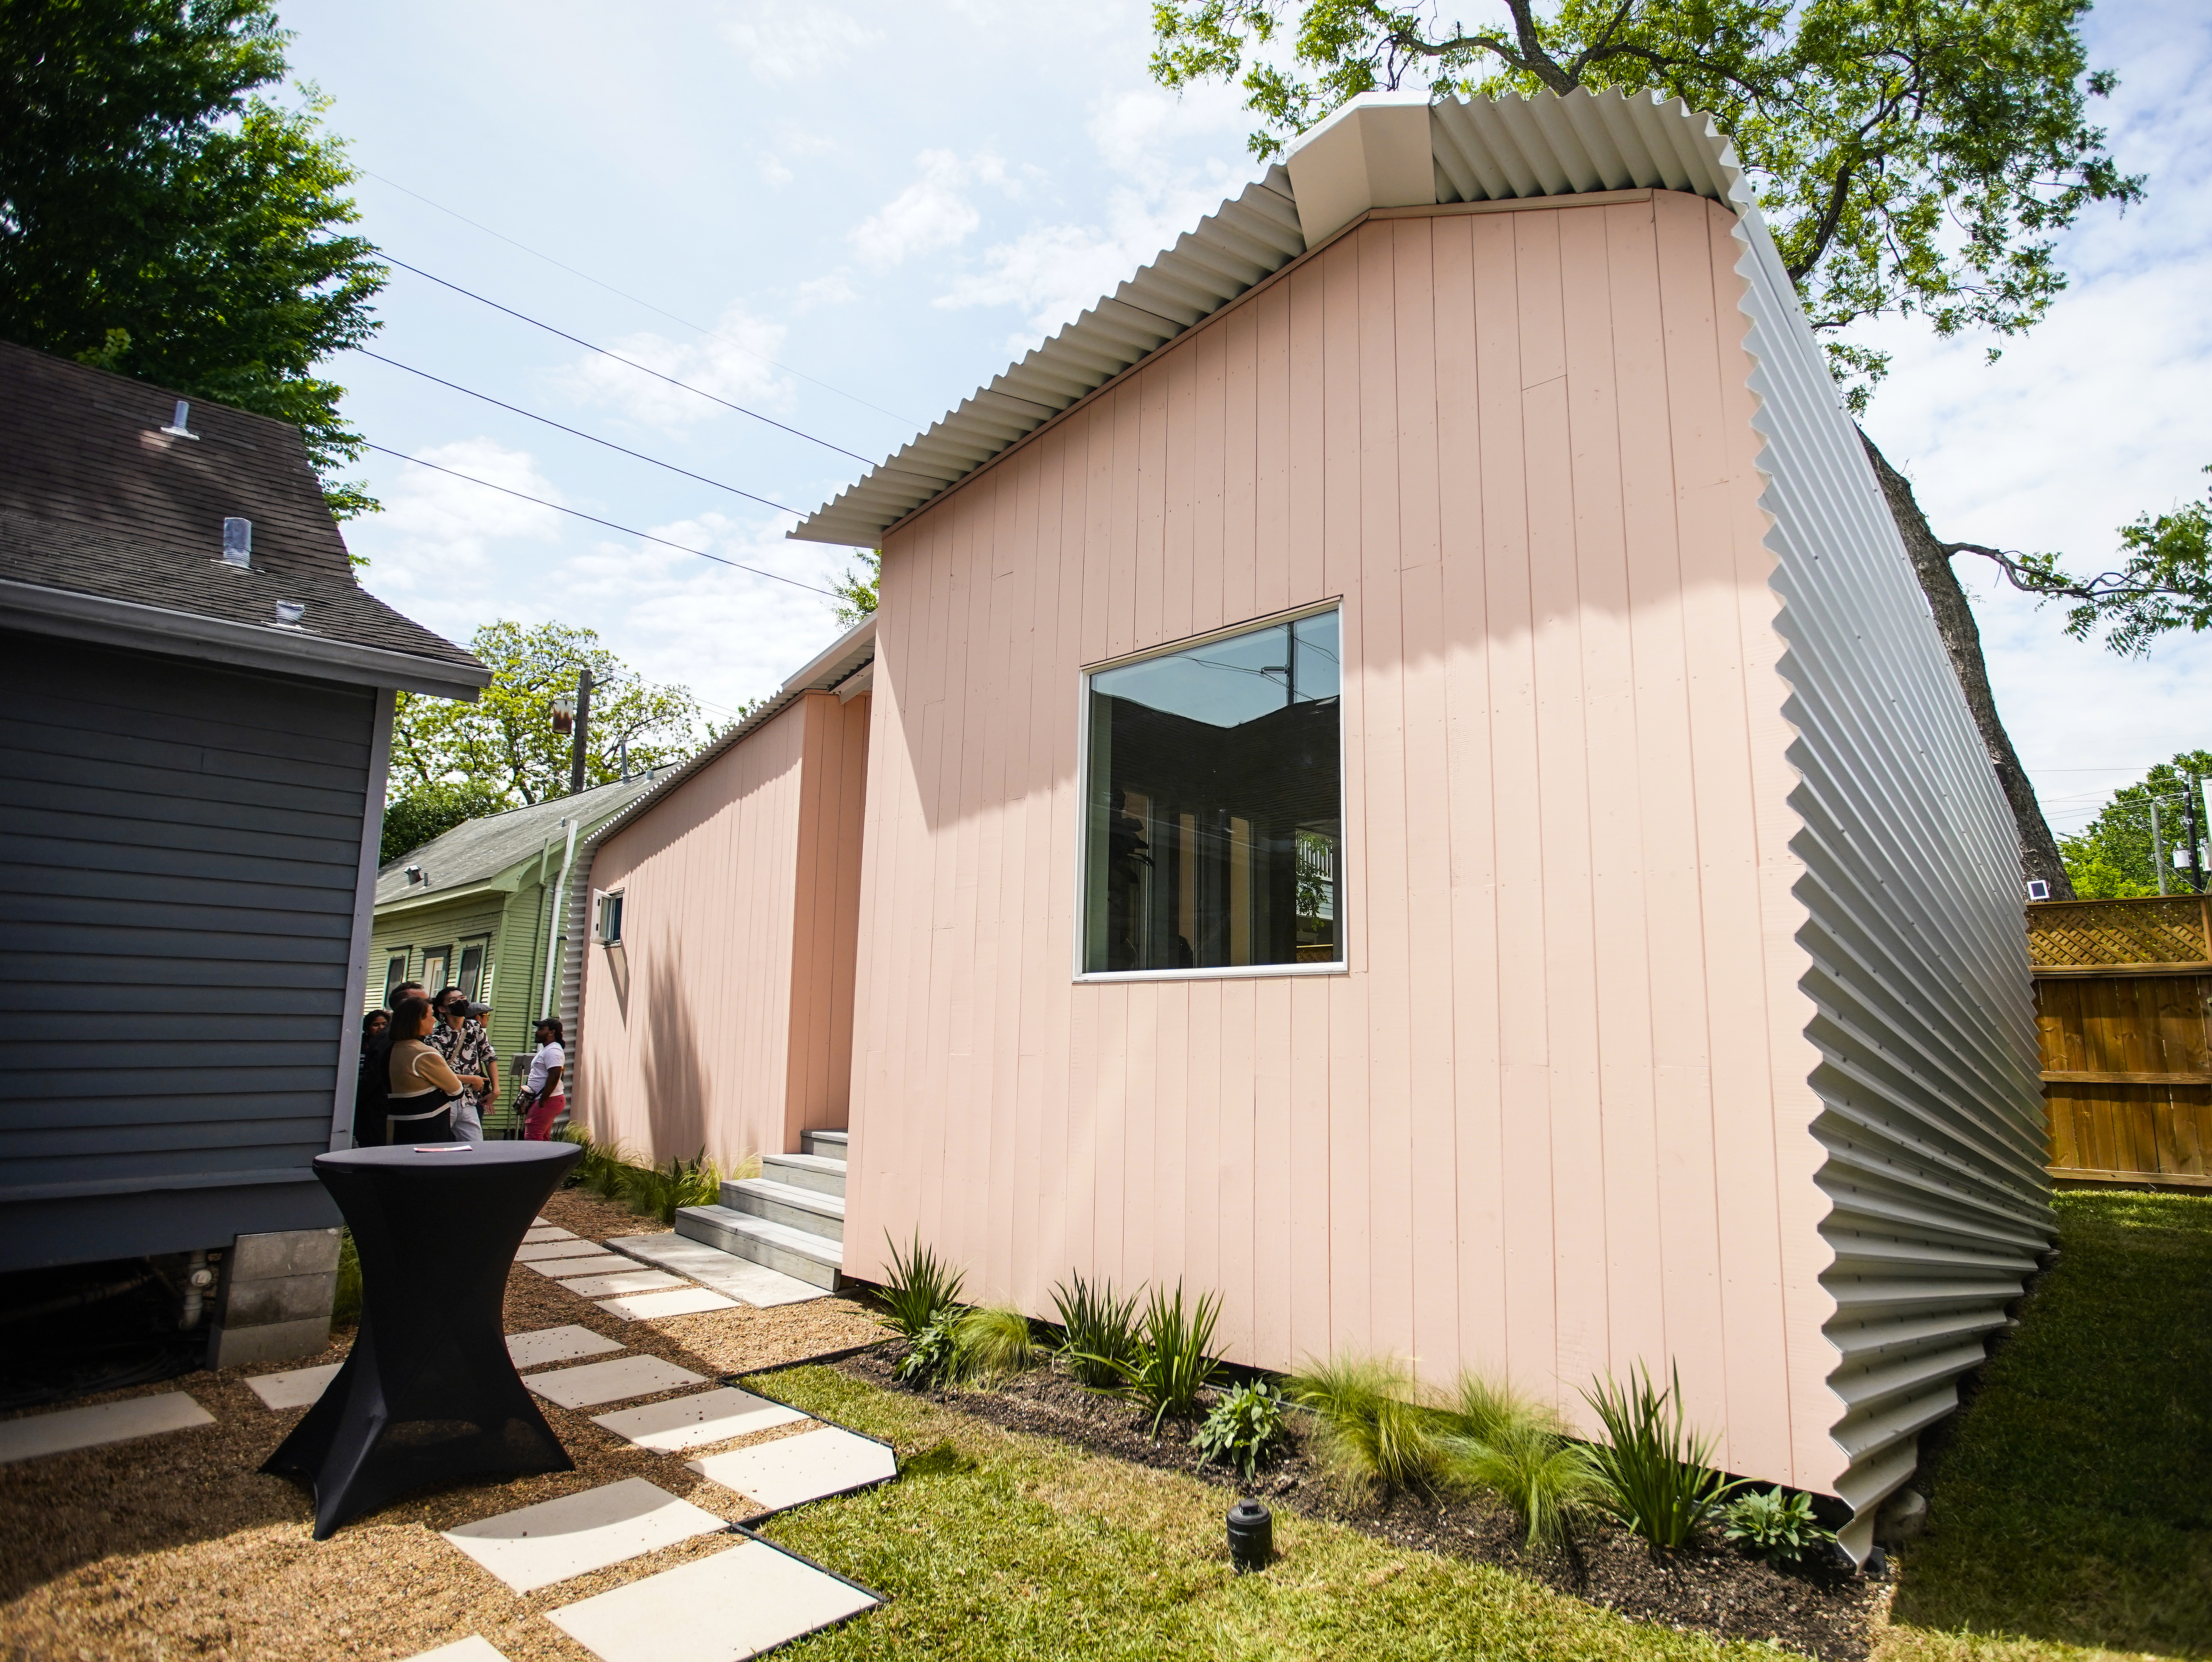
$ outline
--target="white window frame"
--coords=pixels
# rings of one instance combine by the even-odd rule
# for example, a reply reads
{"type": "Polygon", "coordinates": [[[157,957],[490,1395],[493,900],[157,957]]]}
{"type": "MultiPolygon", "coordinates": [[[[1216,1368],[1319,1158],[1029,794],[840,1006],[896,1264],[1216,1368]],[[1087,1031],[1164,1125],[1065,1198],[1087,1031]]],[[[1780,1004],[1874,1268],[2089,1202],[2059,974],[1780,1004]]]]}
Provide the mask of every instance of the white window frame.
{"type": "Polygon", "coordinates": [[[593,939],[602,947],[620,949],[623,946],[624,937],[619,928],[611,937],[606,933],[605,925],[608,902],[614,901],[621,910],[625,890],[621,888],[596,892],[592,931],[593,939]]]}
{"type": "Polygon", "coordinates": [[[1345,732],[1349,701],[1346,605],[1341,595],[1305,605],[1241,621],[1237,623],[1085,665],[1079,677],[1076,833],[1073,900],[1072,980],[1079,983],[1158,982],[1350,974],[1352,958],[1347,919],[1357,913],[1347,899],[1351,885],[1345,732]],[[1333,611],[1340,616],[1339,822],[1338,960],[1325,963],[1269,964],[1094,972],[1085,968],[1089,901],[1091,807],[1089,788],[1091,682],[1097,674],[1333,611]]]}

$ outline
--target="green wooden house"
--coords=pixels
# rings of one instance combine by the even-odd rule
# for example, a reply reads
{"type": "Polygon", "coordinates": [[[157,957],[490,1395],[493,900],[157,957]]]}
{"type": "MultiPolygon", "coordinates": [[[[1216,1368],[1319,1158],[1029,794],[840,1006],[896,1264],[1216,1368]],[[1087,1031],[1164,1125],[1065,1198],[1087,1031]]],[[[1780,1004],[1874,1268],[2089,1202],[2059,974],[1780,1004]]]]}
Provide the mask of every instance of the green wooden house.
{"type": "Polygon", "coordinates": [[[421,982],[433,993],[450,984],[490,1007],[491,1037],[501,1059],[499,1095],[484,1111],[488,1131],[508,1125],[517,1088],[512,1059],[531,1044],[532,1022],[544,1010],[559,1008],[559,961],[560,934],[568,910],[560,904],[577,844],[673,769],[662,769],[566,797],[465,822],[378,871],[364,1010],[388,1004],[392,990],[408,980],[421,982]]]}

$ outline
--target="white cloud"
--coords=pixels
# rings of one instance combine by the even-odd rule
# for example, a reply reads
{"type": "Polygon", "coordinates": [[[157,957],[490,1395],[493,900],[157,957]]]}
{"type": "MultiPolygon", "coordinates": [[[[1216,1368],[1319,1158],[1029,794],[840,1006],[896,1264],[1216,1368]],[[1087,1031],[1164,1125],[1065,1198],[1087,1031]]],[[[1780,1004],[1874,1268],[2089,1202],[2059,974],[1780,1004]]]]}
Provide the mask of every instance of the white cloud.
{"type": "Polygon", "coordinates": [[[760,79],[773,83],[788,83],[812,77],[882,42],[882,33],[842,13],[814,8],[797,9],[756,3],[722,21],[720,30],[760,79]]]}
{"type": "Polygon", "coordinates": [[[557,542],[563,517],[554,509],[487,488],[477,479],[552,503],[563,500],[529,452],[507,447],[486,436],[416,451],[416,458],[450,472],[395,463],[390,477],[376,482],[383,511],[349,527],[348,543],[371,561],[362,578],[369,591],[422,623],[455,641],[465,641],[478,622],[502,613],[497,545],[516,542],[557,542]]]}
{"type": "MultiPolygon", "coordinates": [[[[712,334],[683,343],[653,332],[634,334],[612,342],[609,349],[643,367],[718,397],[737,403],[781,403],[788,397],[789,383],[769,361],[781,352],[787,332],[783,326],[755,316],[740,305],[726,309],[712,334]]],[[[565,374],[572,396],[617,409],[635,420],[664,429],[675,429],[723,413],[714,402],[599,353],[570,365],[565,374]]]]}
{"type": "Polygon", "coordinates": [[[881,270],[896,265],[911,257],[958,245],[981,224],[981,215],[969,197],[969,187],[979,185],[996,187],[1010,195],[1019,195],[1022,183],[997,155],[985,150],[963,160],[950,149],[928,149],[917,157],[919,177],[878,211],[854,229],[848,236],[864,261],[881,270]]]}
{"type": "Polygon", "coordinates": [[[847,269],[840,268],[823,276],[801,282],[796,292],[793,311],[803,313],[822,306],[847,303],[859,297],[849,281],[847,269]]]}

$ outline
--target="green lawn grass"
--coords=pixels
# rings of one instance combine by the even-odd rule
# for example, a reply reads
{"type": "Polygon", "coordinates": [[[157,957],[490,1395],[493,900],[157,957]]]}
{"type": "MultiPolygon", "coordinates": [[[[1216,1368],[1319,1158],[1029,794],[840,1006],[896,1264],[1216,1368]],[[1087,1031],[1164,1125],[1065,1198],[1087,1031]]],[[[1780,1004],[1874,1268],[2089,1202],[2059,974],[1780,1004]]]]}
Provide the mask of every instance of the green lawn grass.
{"type": "Polygon", "coordinates": [[[1933,1533],[1904,1552],[1887,1654],[2049,1655],[2075,1647],[2185,1657],[2212,1656],[2212,1198],[2096,1190],[2060,1194],[2061,1258],[2023,1307],[2017,1331],[1988,1366],[1983,1388],[1932,1460],[1933,1533]]]}
{"type": "Polygon", "coordinates": [[[1115,1662],[1155,1659],[1359,1658],[1364,1662],[1443,1662],[1443,1659],[1775,1658],[1773,1647],[1725,1643],[1632,1623],[1498,1570],[1389,1546],[1347,1528],[1277,1512],[1278,1562],[1263,1574],[1233,1575],[1223,1541],[1226,1493],[1188,1477],[1084,1454],[1048,1440],[1002,1431],[915,1398],[885,1392],[825,1368],[779,1373],[760,1382],[775,1396],[896,1445],[902,1460],[901,1480],[872,1491],[804,1508],[771,1522],[769,1538],[892,1597],[890,1604],[796,1648],[806,1662],[860,1658],[1115,1662]]]}

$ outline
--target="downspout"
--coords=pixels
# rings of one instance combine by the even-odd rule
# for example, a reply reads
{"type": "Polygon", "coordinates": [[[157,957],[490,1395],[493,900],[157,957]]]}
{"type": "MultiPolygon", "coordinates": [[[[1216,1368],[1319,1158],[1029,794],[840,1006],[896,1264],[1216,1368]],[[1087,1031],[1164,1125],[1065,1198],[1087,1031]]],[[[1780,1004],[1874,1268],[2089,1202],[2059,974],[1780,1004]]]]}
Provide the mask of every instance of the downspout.
{"type": "Polygon", "coordinates": [[[578,816],[571,816],[563,821],[568,831],[562,864],[553,891],[551,913],[549,920],[549,938],[540,1008],[541,1020],[553,1013],[553,991],[562,940],[562,923],[565,893],[573,864],[579,825],[578,816]]]}

